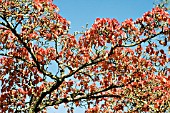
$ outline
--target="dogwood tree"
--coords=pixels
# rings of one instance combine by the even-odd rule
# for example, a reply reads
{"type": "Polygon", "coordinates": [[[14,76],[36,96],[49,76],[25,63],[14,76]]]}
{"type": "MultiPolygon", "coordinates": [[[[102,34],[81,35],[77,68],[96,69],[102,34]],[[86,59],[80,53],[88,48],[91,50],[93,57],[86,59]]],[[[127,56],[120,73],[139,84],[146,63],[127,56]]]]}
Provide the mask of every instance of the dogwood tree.
{"type": "Polygon", "coordinates": [[[52,106],[57,110],[59,105],[64,104],[69,113],[74,111],[74,107],[84,107],[87,113],[112,112],[119,112],[123,111],[130,112],[167,112],[170,108],[170,69],[168,65],[170,58],[168,54],[169,49],[168,40],[170,40],[170,20],[169,15],[165,8],[156,7],[146,13],[140,18],[136,20],[128,19],[121,23],[113,18],[97,18],[92,26],[84,32],[72,34],[68,32],[70,28],[70,22],[58,14],[59,8],[49,0],[0,0],[0,79],[1,83],[0,102],[0,110],[2,113],[7,112],[24,112],[29,113],[46,112],[47,107],[52,106]]]}

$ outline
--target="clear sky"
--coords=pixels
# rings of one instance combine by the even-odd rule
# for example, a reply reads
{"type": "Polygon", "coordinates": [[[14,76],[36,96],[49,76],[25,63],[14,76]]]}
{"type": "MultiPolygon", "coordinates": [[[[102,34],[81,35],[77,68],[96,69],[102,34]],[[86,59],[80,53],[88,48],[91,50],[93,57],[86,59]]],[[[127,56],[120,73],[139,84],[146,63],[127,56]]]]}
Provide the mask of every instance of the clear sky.
{"type": "Polygon", "coordinates": [[[87,27],[91,27],[91,25],[97,17],[104,18],[115,18],[120,22],[124,21],[125,19],[130,18],[134,19],[138,18],[142,16],[144,12],[151,10],[153,6],[153,0],[54,0],[54,3],[60,8],[60,12],[59,13],[65,18],[70,21],[71,21],[71,33],[75,31],[80,31],[82,30],[81,27],[86,25],[87,22],[90,25],[87,27]]]}
{"type": "MultiPolygon", "coordinates": [[[[153,0],[54,0],[54,3],[59,7],[60,11],[59,14],[68,20],[71,21],[71,28],[70,32],[72,33],[75,31],[82,31],[82,26],[86,26],[87,22],[88,23],[88,27],[92,27],[91,26],[96,18],[98,17],[103,18],[115,18],[120,22],[121,22],[128,18],[136,19],[142,17],[143,13],[144,13],[152,9],[153,7],[153,0]]],[[[50,109],[49,108],[48,113],[67,113],[67,109],[64,108],[62,104],[59,108],[59,110],[55,111],[54,109],[50,109]]],[[[84,109],[82,108],[75,108],[75,113],[84,113],[84,109]]]]}

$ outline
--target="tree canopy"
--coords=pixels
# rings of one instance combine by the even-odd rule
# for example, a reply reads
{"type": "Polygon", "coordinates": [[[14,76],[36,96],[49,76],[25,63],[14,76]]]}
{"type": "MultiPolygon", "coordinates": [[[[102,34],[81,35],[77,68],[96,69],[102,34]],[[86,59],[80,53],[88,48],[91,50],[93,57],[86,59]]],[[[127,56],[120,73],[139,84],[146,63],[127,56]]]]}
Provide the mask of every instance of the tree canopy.
{"type": "Polygon", "coordinates": [[[69,34],[70,23],[58,13],[59,9],[51,0],[0,0],[0,79],[1,83],[0,102],[0,110],[2,113],[9,112],[23,112],[30,113],[45,112],[49,106],[53,106],[57,110],[59,105],[64,104],[67,108],[69,113],[74,111],[74,106],[79,107],[84,107],[87,113],[95,113],[104,112],[108,113],[119,112],[166,112],[170,111],[170,69],[168,66],[170,59],[168,52],[170,48],[168,44],[170,39],[170,19],[166,8],[157,6],[150,11],[144,13],[142,17],[136,20],[128,19],[121,23],[114,18],[97,18],[92,26],[84,32],[77,32],[73,34],[69,34]],[[53,68],[54,72],[48,69],[53,68]]]}

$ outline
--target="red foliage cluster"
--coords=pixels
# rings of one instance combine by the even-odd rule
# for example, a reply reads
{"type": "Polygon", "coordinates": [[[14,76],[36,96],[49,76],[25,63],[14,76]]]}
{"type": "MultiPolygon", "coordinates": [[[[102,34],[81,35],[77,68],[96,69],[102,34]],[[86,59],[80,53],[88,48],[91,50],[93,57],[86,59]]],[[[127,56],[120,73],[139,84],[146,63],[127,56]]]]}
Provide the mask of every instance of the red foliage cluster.
{"type": "Polygon", "coordinates": [[[170,28],[170,20],[168,12],[165,9],[157,7],[153,8],[152,11],[147,12],[140,18],[135,21],[128,19],[121,23],[119,23],[116,19],[104,18],[97,18],[91,28],[86,31],[78,38],[74,35],[68,33],[70,24],[71,23],[58,14],[58,7],[53,4],[51,0],[37,0],[24,2],[19,0],[13,1],[0,0],[0,37],[0,79],[1,81],[0,112],[45,112],[48,106],[54,106],[57,110],[59,105],[63,103],[67,106],[69,106],[68,112],[73,112],[73,105],[79,106],[87,108],[86,113],[113,112],[117,112],[121,111],[130,112],[139,112],[143,111],[154,112],[164,112],[168,111],[170,103],[170,69],[168,66],[170,59],[168,55],[168,44],[170,28]]]}

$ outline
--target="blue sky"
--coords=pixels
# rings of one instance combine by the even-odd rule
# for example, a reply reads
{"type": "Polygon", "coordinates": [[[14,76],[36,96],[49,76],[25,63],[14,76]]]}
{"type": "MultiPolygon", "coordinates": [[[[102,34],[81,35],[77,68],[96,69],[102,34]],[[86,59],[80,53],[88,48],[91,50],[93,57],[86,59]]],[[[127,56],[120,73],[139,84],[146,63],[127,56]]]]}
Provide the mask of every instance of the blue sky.
{"type": "MultiPolygon", "coordinates": [[[[144,13],[152,9],[153,7],[153,0],[54,0],[54,4],[55,4],[59,7],[60,11],[59,14],[68,20],[71,21],[71,28],[70,32],[72,33],[75,31],[82,31],[82,26],[86,26],[87,22],[88,23],[88,27],[92,27],[91,26],[96,18],[98,17],[103,18],[115,18],[120,22],[121,22],[128,18],[131,18],[135,20],[137,18],[142,17],[143,13],[144,13]]],[[[59,108],[60,109],[56,111],[53,109],[49,109],[48,112],[51,113],[67,113],[67,109],[64,108],[62,104],[59,108]]],[[[75,113],[83,113],[85,109],[81,108],[75,108],[75,113]]]]}
{"type": "Polygon", "coordinates": [[[98,17],[103,18],[115,18],[120,22],[124,21],[125,19],[130,18],[134,19],[138,18],[142,16],[144,12],[151,10],[153,6],[153,0],[53,0],[55,1],[54,3],[60,8],[60,12],[59,13],[65,18],[70,21],[71,21],[71,28],[70,32],[72,33],[75,31],[81,31],[82,29],[81,27],[86,25],[88,22],[90,28],[96,18],[98,17]]]}

